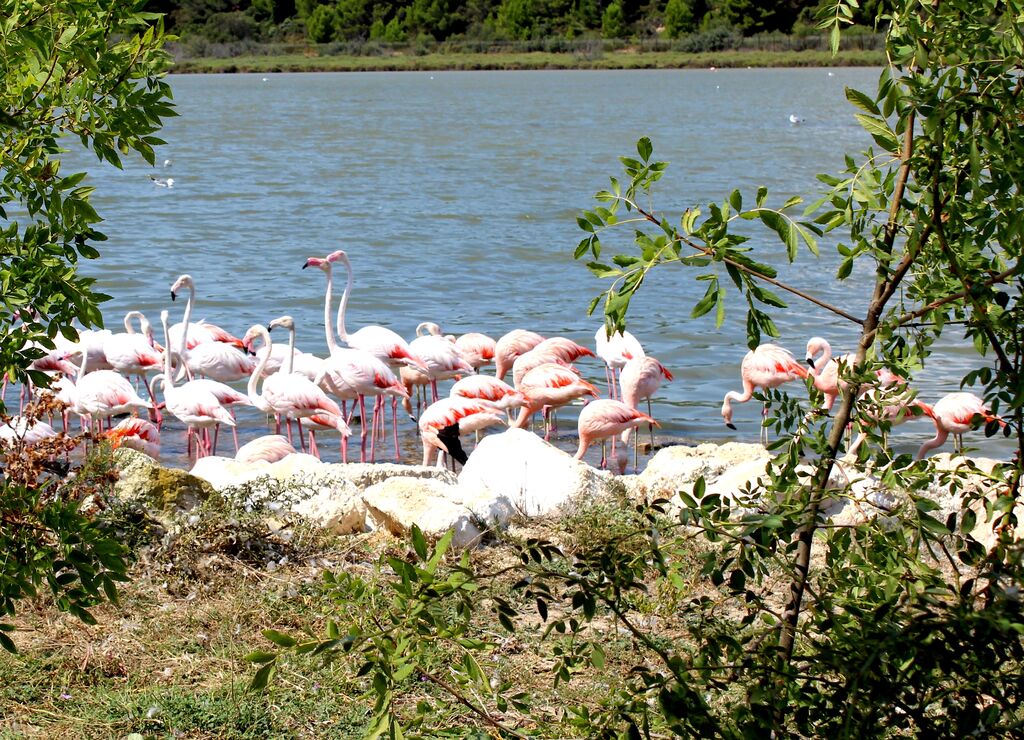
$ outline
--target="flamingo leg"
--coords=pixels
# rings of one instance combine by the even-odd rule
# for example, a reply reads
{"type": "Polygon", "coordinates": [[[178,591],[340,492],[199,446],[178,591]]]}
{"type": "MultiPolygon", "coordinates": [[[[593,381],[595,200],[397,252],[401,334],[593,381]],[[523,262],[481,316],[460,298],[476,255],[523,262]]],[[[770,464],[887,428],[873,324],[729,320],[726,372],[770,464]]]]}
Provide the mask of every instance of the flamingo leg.
{"type": "Polygon", "coordinates": [[[381,396],[374,396],[374,405],[371,422],[370,443],[370,461],[371,463],[375,462],[376,436],[378,427],[379,411],[381,396]]]}
{"type": "Polygon", "coordinates": [[[361,395],[359,397],[360,415],[360,430],[361,448],[360,463],[366,463],[366,438],[367,434],[366,421],[365,400],[365,396],[361,395]]]}
{"type": "Polygon", "coordinates": [[[393,437],[394,438],[395,454],[396,461],[401,461],[401,456],[399,444],[397,422],[397,398],[393,397],[392,402],[393,437]]]}
{"type": "Polygon", "coordinates": [[[436,403],[438,400],[438,391],[436,379],[431,378],[430,383],[432,399],[432,403],[436,403]]]}
{"type": "Polygon", "coordinates": [[[214,428],[214,432],[212,441],[212,445],[210,449],[212,454],[216,449],[217,443],[219,436],[219,432],[220,426],[218,423],[214,428]]]}
{"type": "MultiPolygon", "coordinates": [[[[653,425],[648,421],[648,426],[650,433],[651,445],[651,449],[650,451],[653,455],[655,441],[653,429],[653,425]]],[[[653,418],[653,414],[650,397],[647,398],[648,415],[653,418]]]]}
{"type": "Polygon", "coordinates": [[[320,460],[320,456],[316,442],[315,433],[312,429],[309,432],[309,449],[311,454],[312,454],[320,460]]]}
{"type": "MultiPolygon", "coordinates": [[[[296,421],[298,429],[297,434],[300,441],[300,447],[303,452],[307,452],[307,448],[305,438],[305,436],[302,431],[301,425],[301,421],[296,421]]],[[[289,417],[288,423],[290,428],[292,421],[289,417]]]]}

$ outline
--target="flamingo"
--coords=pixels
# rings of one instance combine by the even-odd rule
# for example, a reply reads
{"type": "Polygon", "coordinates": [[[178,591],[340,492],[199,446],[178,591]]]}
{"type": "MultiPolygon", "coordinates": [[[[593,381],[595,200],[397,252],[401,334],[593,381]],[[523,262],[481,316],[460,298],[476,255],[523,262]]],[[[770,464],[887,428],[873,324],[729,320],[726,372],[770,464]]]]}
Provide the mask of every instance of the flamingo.
{"type": "Polygon", "coordinates": [[[981,398],[969,392],[955,392],[946,395],[933,406],[922,403],[918,404],[925,414],[932,418],[936,429],[936,436],[922,444],[917,454],[917,459],[923,459],[929,451],[943,445],[951,432],[954,436],[954,448],[959,454],[963,451],[962,434],[971,430],[975,422],[979,418],[987,423],[996,422],[1005,427],[1005,422],[990,412],[981,398]]]}
{"type": "MultiPolygon", "coordinates": [[[[463,465],[467,459],[458,440],[458,434],[478,431],[495,424],[504,423],[504,419],[495,406],[486,401],[456,397],[448,397],[435,402],[424,411],[418,422],[423,448],[423,466],[429,465],[431,456],[433,450],[449,454],[463,465]]],[[[439,465],[441,461],[440,454],[438,460],[439,465]]]]}
{"type": "Polygon", "coordinates": [[[241,349],[241,341],[217,325],[202,320],[198,322],[190,323],[196,292],[194,282],[191,276],[186,273],[178,277],[171,287],[171,297],[172,301],[176,300],[176,296],[182,289],[187,288],[189,293],[185,311],[183,321],[171,326],[169,334],[165,341],[169,347],[178,345],[181,337],[185,335],[187,329],[190,336],[190,342],[185,349],[192,349],[199,344],[211,342],[220,342],[230,344],[241,349]]]}
{"type": "Polygon", "coordinates": [[[606,366],[606,377],[609,389],[609,394],[613,399],[619,395],[616,391],[616,373],[621,371],[629,360],[644,357],[645,353],[642,346],[635,336],[627,331],[616,331],[610,337],[606,325],[602,325],[595,333],[595,348],[597,356],[603,360],[606,366]]]}
{"type": "MultiPolygon", "coordinates": [[[[619,384],[623,402],[634,409],[638,409],[640,401],[646,399],[648,407],[648,416],[652,415],[651,406],[651,398],[661,385],[664,380],[673,381],[673,375],[656,359],[649,356],[639,356],[628,360],[621,369],[620,380],[619,384]]],[[[623,444],[627,444],[632,429],[623,432],[622,439],[623,444]]],[[[637,452],[634,446],[634,466],[636,468],[637,452]]],[[[653,427],[651,433],[651,443],[653,449],[653,427]]]]}
{"type": "MultiPolygon", "coordinates": [[[[567,404],[585,395],[599,396],[597,389],[591,384],[583,380],[573,371],[556,363],[545,363],[531,370],[525,375],[518,390],[524,394],[528,400],[521,410],[514,424],[517,428],[525,428],[531,416],[544,407],[556,408],[567,404]]],[[[546,440],[551,432],[547,431],[545,437],[546,440]]]]}
{"type": "Polygon", "coordinates": [[[9,445],[21,444],[27,446],[33,445],[45,440],[57,436],[57,432],[47,423],[39,420],[31,420],[23,416],[13,416],[4,423],[0,423],[0,448],[9,445]]]}
{"type": "MultiPolygon", "coordinates": [[[[190,452],[191,448],[191,438],[195,434],[197,446],[197,458],[214,451],[216,444],[210,445],[208,439],[205,444],[196,430],[201,429],[206,430],[222,422],[233,428],[236,421],[223,406],[211,389],[211,384],[217,381],[192,380],[176,387],[174,383],[174,375],[171,370],[171,353],[169,348],[165,353],[165,371],[153,377],[151,384],[162,382],[165,400],[165,409],[186,425],[190,452]]],[[[164,309],[161,313],[161,322],[164,332],[165,344],[170,348],[170,339],[168,329],[168,312],[164,309]]]]}
{"type": "MultiPolygon", "coordinates": [[[[339,306],[337,317],[337,330],[339,339],[353,348],[365,351],[386,363],[393,369],[406,365],[416,366],[426,371],[426,364],[412,353],[407,343],[395,332],[384,327],[375,325],[366,326],[351,334],[346,331],[344,320],[348,301],[354,282],[353,270],[347,255],[343,250],[337,250],[323,258],[309,258],[303,267],[315,266],[327,273],[328,287],[325,299],[325,321],[329,324],[329,310],[333,263],[339,261],[346,267],[347,281],[339,306]]],[[[392,416],[396,459],[401,459],[397,436],[397,398],[392,395],[392,416]]],[[[375,403],[373,428],[376,429],[376,419],[381,403],[375,403]]],[[[333,354],[332,338],[328,335],[329,346],[333,354]]]]}
{"type": "MultiPolygon", "coordinates": [[[[417,336],[410,344],[410,349],[415,355],[423,360],[426,366],[425,376],[432,389],[432,402],[438,401],[437,381],[452,378],[462,374],[469,374],[474,372],[473,368],[460,356],[454,343],[442,336],[430,334],[425,336],[417,336]]],[[[411,414],[411,405],[406,405],[406,411],[411,414]]],[[[411,392],[410,386],[406,383],[406,389],[411,392]]]]}
{"type": "Polygon", "coordinates": [[[456,348],[461,356],[475,371],[479,371],[481,367],[495,360],[496,344],[494,339],[485,334],[477,332],[471,332],[460,336],[455,340],[456,348]]]}
{"type": "Polygon", "coordinates": [[[88,373],[88,361],[92,353],[85,347],[82,353],[82,365],[71,397],[73,410],[81,415],[90,417],[90,422],[95,417],[99,418],[101,428],[103,419],[141,409],[152,409],[155,405],[140,398],[128,381],[116,372],[105,369],[88,373]]]}
{"type": "Polygon", "coordinates": [[[246,463],[251,463],[262,460],[271,463],[277,462],[290,454],[294,454],[296,450],[288,440],[282,435],[263,435],[240,447],[235,456],[235,460],[246,463]]]}
{"type": "Polygon", "coordinates": [[[157,425],[150,421],[136,417],[132,417],[124,420],[104,434],[110,441],[112,448],[124,447],[136,450],[145,454],[156,460],[160,459],[160,434],[157,425]]]}
{"type": "Polygon", "coordinates": [[[513,363],[518,356],[532,349],[538,344],[543,341],[544,337],[531,331],[520,329],[515,329],[502,336],[496,343],[494,357],[496,366],[495,377],[503,381],[505,376],[512,367],[513,363]]]}
{"type": "Polygon", "coordinates": [[[518,389],[521,385],[523,379],[528,372],[540,365],[554,363],[570,368],[570,362],[563,359],[561,355],[552,353],[542,352],[535,348],[517,356],[512,365],[513,386],[518,389]]]}
{"type": "MultiPolygon", "coordinates": [[[[650,416],[641,412],[624,402],[612,399],[599,399],[590,402],[581,410],[578,420],[579,446],[574,458],[581,461],[589,446],[595,441],[607,439],[621,433],[626,436],[639,425],[645,422],[657,426],[657,422],[650,416]]],[[[620,475],[626,471],[626,455],[624,449],[618,460],[620,475]]],[[[605,466],[606,462],[604,452],[602,452],[601,468],[605,466]]]]}
{"type": "MultiPolygon", "coordinates": [[[[324,413],[336,418],[336,428],[343,437],[349,436],[351,432],[344,420],[340,407],[325,394],[323,390],[303,375],[293,372],[290,362],[285,371],[274,374],[264,380],[262,395],[257,390],[257,385],[269,356],[269,352],[261,361],[255,372],[250,376],[248,384],[248,395],[257,408],[264,411],[271,411],[284,417],[288,421],[289,431],[291,419],[311,416],[324,413]]],[[[263,340],[263,346],[272,347],[269,330],[261,325],[252,325],[243,338],[243,345],[249,348],[257,337],[263,340]]],[[[285,325],[276,321],[271,325],[285,325]]]]}
{"type": "Polygon", "coordinates": [[[145,374],[159,368],[163,363],[163,355],[154,348],[152,329],[142,312],[132,311],[124,317],[125,332],[113,334],[105,338],[102,347],[107,361],[115,371],[130,376],[137,376],[145,387],[153,404],[153,420],[159,424],[160,416],[153,393],[145,374]],[[131,320],[136,317],[140,318],[141,333],[135,333],[131,320]]]}
{"type": "Polygon", "coordinates": [[[489,402],[497,408],[508,411],[513,408],[518,408],[527,403],[527,398],[521,393],[506,383],[491,376],[479,375],[471,375],[456,382],[451,389],[450,396],[481,400],[489,402]]]}
{"type": "MultiPolygon", "coordinates": [[[[732,390],[725,395],[721,411],[723,420],[729,429],[737,429],[732,422],[732,402],[745,403],[751,399],[755,388],[768,389],[776,388],[785,383],[807,377],[809,371],[799,364],[788,350],[773,344],[762,344],[747,353],[741,362],[741,377],[743,385],[743,394],[732,390]]],[[[765,406],[761,416],[767,416],[767,406],[765,406]]]]}
{"type": "Polygon", "coordinates": [[[806,361],[811,370],[814,387],[824,394],[824,401],[821,408],[830,412],[838,396],[848,388],[848,382],[840,380],[840,365],[847,367],[852,366],[854,359],[853,355],[844,355],[833,359],[831,346],[828,341],[821,337],[813,337],[808,340],[806,351],[806,361]]]}
{"type": "Polygon", "coordinates": [[[883,423],[888,426],[883,428],[883,443],[887,428],[901,424],[919,416],[929,416],[926,410],[931,408],[914,397],[914,393],[906,387],[906,382],[886,369],[879,370],[882,382],[880,386],[869,389],[858,401],[857,415],[862,429],[847,451],[847,455],[855,455],[860,446],[867,438],[867,432],[862,430],[866,426],[883,423]]]}

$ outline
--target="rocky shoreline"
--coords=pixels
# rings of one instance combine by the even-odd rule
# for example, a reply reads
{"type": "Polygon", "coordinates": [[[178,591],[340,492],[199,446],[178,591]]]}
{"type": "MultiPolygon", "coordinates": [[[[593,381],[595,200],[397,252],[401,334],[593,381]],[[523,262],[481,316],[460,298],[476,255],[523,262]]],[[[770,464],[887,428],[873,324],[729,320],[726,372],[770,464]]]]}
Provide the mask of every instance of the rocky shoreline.
{"type": "MultiPolygon", "coordinates": [[[[190,471],[162,467],[144,454],[123,448],[114,454],[119,476],[114,492],[119,499],[140,501],[163,512],[186,510],[214,497],[282,521],[298,517],[342,536],[380,529],[404,537],[415,523],[429,537],[455,529],[454,547],[472,547],[483,541],[489,529],[503,529],[511,523],[549,515],[610,496],[639,501],[663,498],[679,506],[679,491],[690,492],[699,476],[706,480],[705,494],[734,499],[738,491],[763,489],[762,478],[771,455],[759,444],[734,443],[667,446],[656,453],[641,474],[619,476],[590,467],[527,431],[512,429],[483,439],[458,475],[443,468],[393,464],[329,464],[299,452],[275,462],[239,462],[232,458],[210,457],[200,459],[190,471]]],[[[879,480],[840,463],[830,484],[837,492],[823,512],[833,525],[853,525],[890,512],[908,498],[903,493],[886,490],[879,480]]],[[[941,521],[960,508],[963,492],[984,482],[980,474],[966,474],[953,486],[941,476],[922,494],[937,504],[932,516],[941,521]]],[[[965,464],[969,459],[946,454],[935,457],[937,471],[951,471],[965,464]]],[[[974,536],[984,544],[991,542],[992,533],[981,515],[974,536]]],[[[982,473],[990,472],[999,461],[975,457],[969,461],[982,473]]]]}

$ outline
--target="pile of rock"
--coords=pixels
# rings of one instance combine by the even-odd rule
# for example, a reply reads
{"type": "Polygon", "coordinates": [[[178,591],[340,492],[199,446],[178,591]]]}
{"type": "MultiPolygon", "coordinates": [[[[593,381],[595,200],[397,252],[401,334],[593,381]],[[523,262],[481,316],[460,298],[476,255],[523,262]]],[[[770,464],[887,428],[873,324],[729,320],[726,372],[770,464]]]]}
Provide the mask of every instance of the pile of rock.
{"type": "MultiPolygon", "coordinates": [[[[734,443],[668,447],[655,454],[641,475],[617,476],[589,467],[526,431],[513,429],[483,438],[458,476],[445,469],[393,464],[326,464],[309,455],[292,454],[277,462],[239,462],[231,458],[211,457],[200,459],[190,472],[163,468],[139,452],[118,450],[121,478],[115,491],[122,497],[143,497],[161,507],[187,508],[214,494],[247,507],[266,509],[278,516],[290,512],[343,535],[381,529],[404,536],[415,523],[425,534],[438,536],[454,528],[454,546],[467,547],[479,542],[487,529],[504,527],[514,520],[547,515],[574,504],[613,494],[626,494],[635,499],[666,498],[679,504],[679,491],[691,492],[697,478],[705,479],[707,493],[735,500],[739,491],[762,489],[769,455],[760,445],[734,443]]],[[[837,523],[856,523],[890,510],[898,500],[876,480],[838,465],[830,485],[845,492],[831,501],[823,513],[837,523]]],[[[938,486],[933,493],[942,514],[959,508],[959,498],[938,486]]],[[[994,461],[975,461],[990,470],[994,461]]]]}

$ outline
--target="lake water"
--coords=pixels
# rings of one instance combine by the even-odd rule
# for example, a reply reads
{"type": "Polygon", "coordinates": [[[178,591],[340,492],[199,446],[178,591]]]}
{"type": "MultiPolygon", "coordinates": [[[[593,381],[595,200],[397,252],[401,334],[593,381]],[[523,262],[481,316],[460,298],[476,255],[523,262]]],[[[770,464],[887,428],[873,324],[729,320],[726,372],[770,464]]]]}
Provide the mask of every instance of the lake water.
{"type": "MultiPolygon", "coordinates": [[[[383,324],[410,338],[419,321],[438,321],[446,333],[481,331],[496,337],[517,326],[590,344],[601,319],[584,313],[590,300],[604,286],[571,254],[581,235],[574,218],[620,169],[617,156],[633,154],[638,137],[650,136],[657,157],[672,164],[656,191],[655,209],[671,214],[723,197],[738,186],[751,198],[758,185],[767,185],[776,206],[793,194],[818,193],[815,173],[839,170],[844,152],[865,149],[870,143],[843,96],[844,85],[872,91],[879,72],[869,69],[752,70],[466,72],[171,76],[179,117],[167,121],[157,160],[172,159],[172,166],[156,171],[134,160],[121,172],[76,154],[69,163],[89,166],[96,208],[106,219],[102,261],[84,267],[114,299],[104,307],[108,326],[115,327],[126,310],[141,309],[156,323],[163,307],[178,321],[182,305],[169,303],[168,288],[178,273],[190,272],[198,287],[198,314],[241,335],[250,324],[290,313],[297,321],[300,348],[325,354],[322,314],[323,274],[301,268],[306,257],[345,248],[353,261],[356,280],[347,325],[383,324]],[[174,178],[173,189],[154,187],[148,175],[174,178]],[[791,126],[790,113],[805,119],[791,126]]],[[[746,350],[743,311],[733,310],[717,332],[712,318],[690,319],[690,308],[707,287],[679,267],[656,270],[633,304],[628,327],[675,375],[675,383],[664,385],[653,407],[666,435],[694,440],[757,440],[758,403],[736,407],[737,433],[724,428],[718,414],[724,392],[740,388],[739,363],[746,350]]],[[[835,253],[824,245],[821,260],[802,253],[798,268],[786,267],[778,242],[754,230],[757,256],[781,267],[781,278],[861,315],[869,292],[867,280],[834,281],[835,253]]],[[[782,343],[801,358],[809,335],[824,334],[841,353],[853,348],[854,328],[826,312],[797,302],[777,315],[782,343]]],[[[929,402],[954,389],[968,361],[954,337],[916,384],[929,402]]],[[[930,423],[908,423],[894,437],[909,450],[931,435],[930,423]]],[[[181,456],[181,437],[168,430],[164,443],[167,458],[181,456]]],[[[578,365],[591,379],[604,381],[603,367],[593,360],[578,365]]],[[[255,416],[243,416],[244,437],[263,432],[255,416]]],[[[561,431],[574,435],[574,412],[565,412],[561,431]]],[[[411,451],[417,447],[411,423],[402,429],[411,451]]]]}

